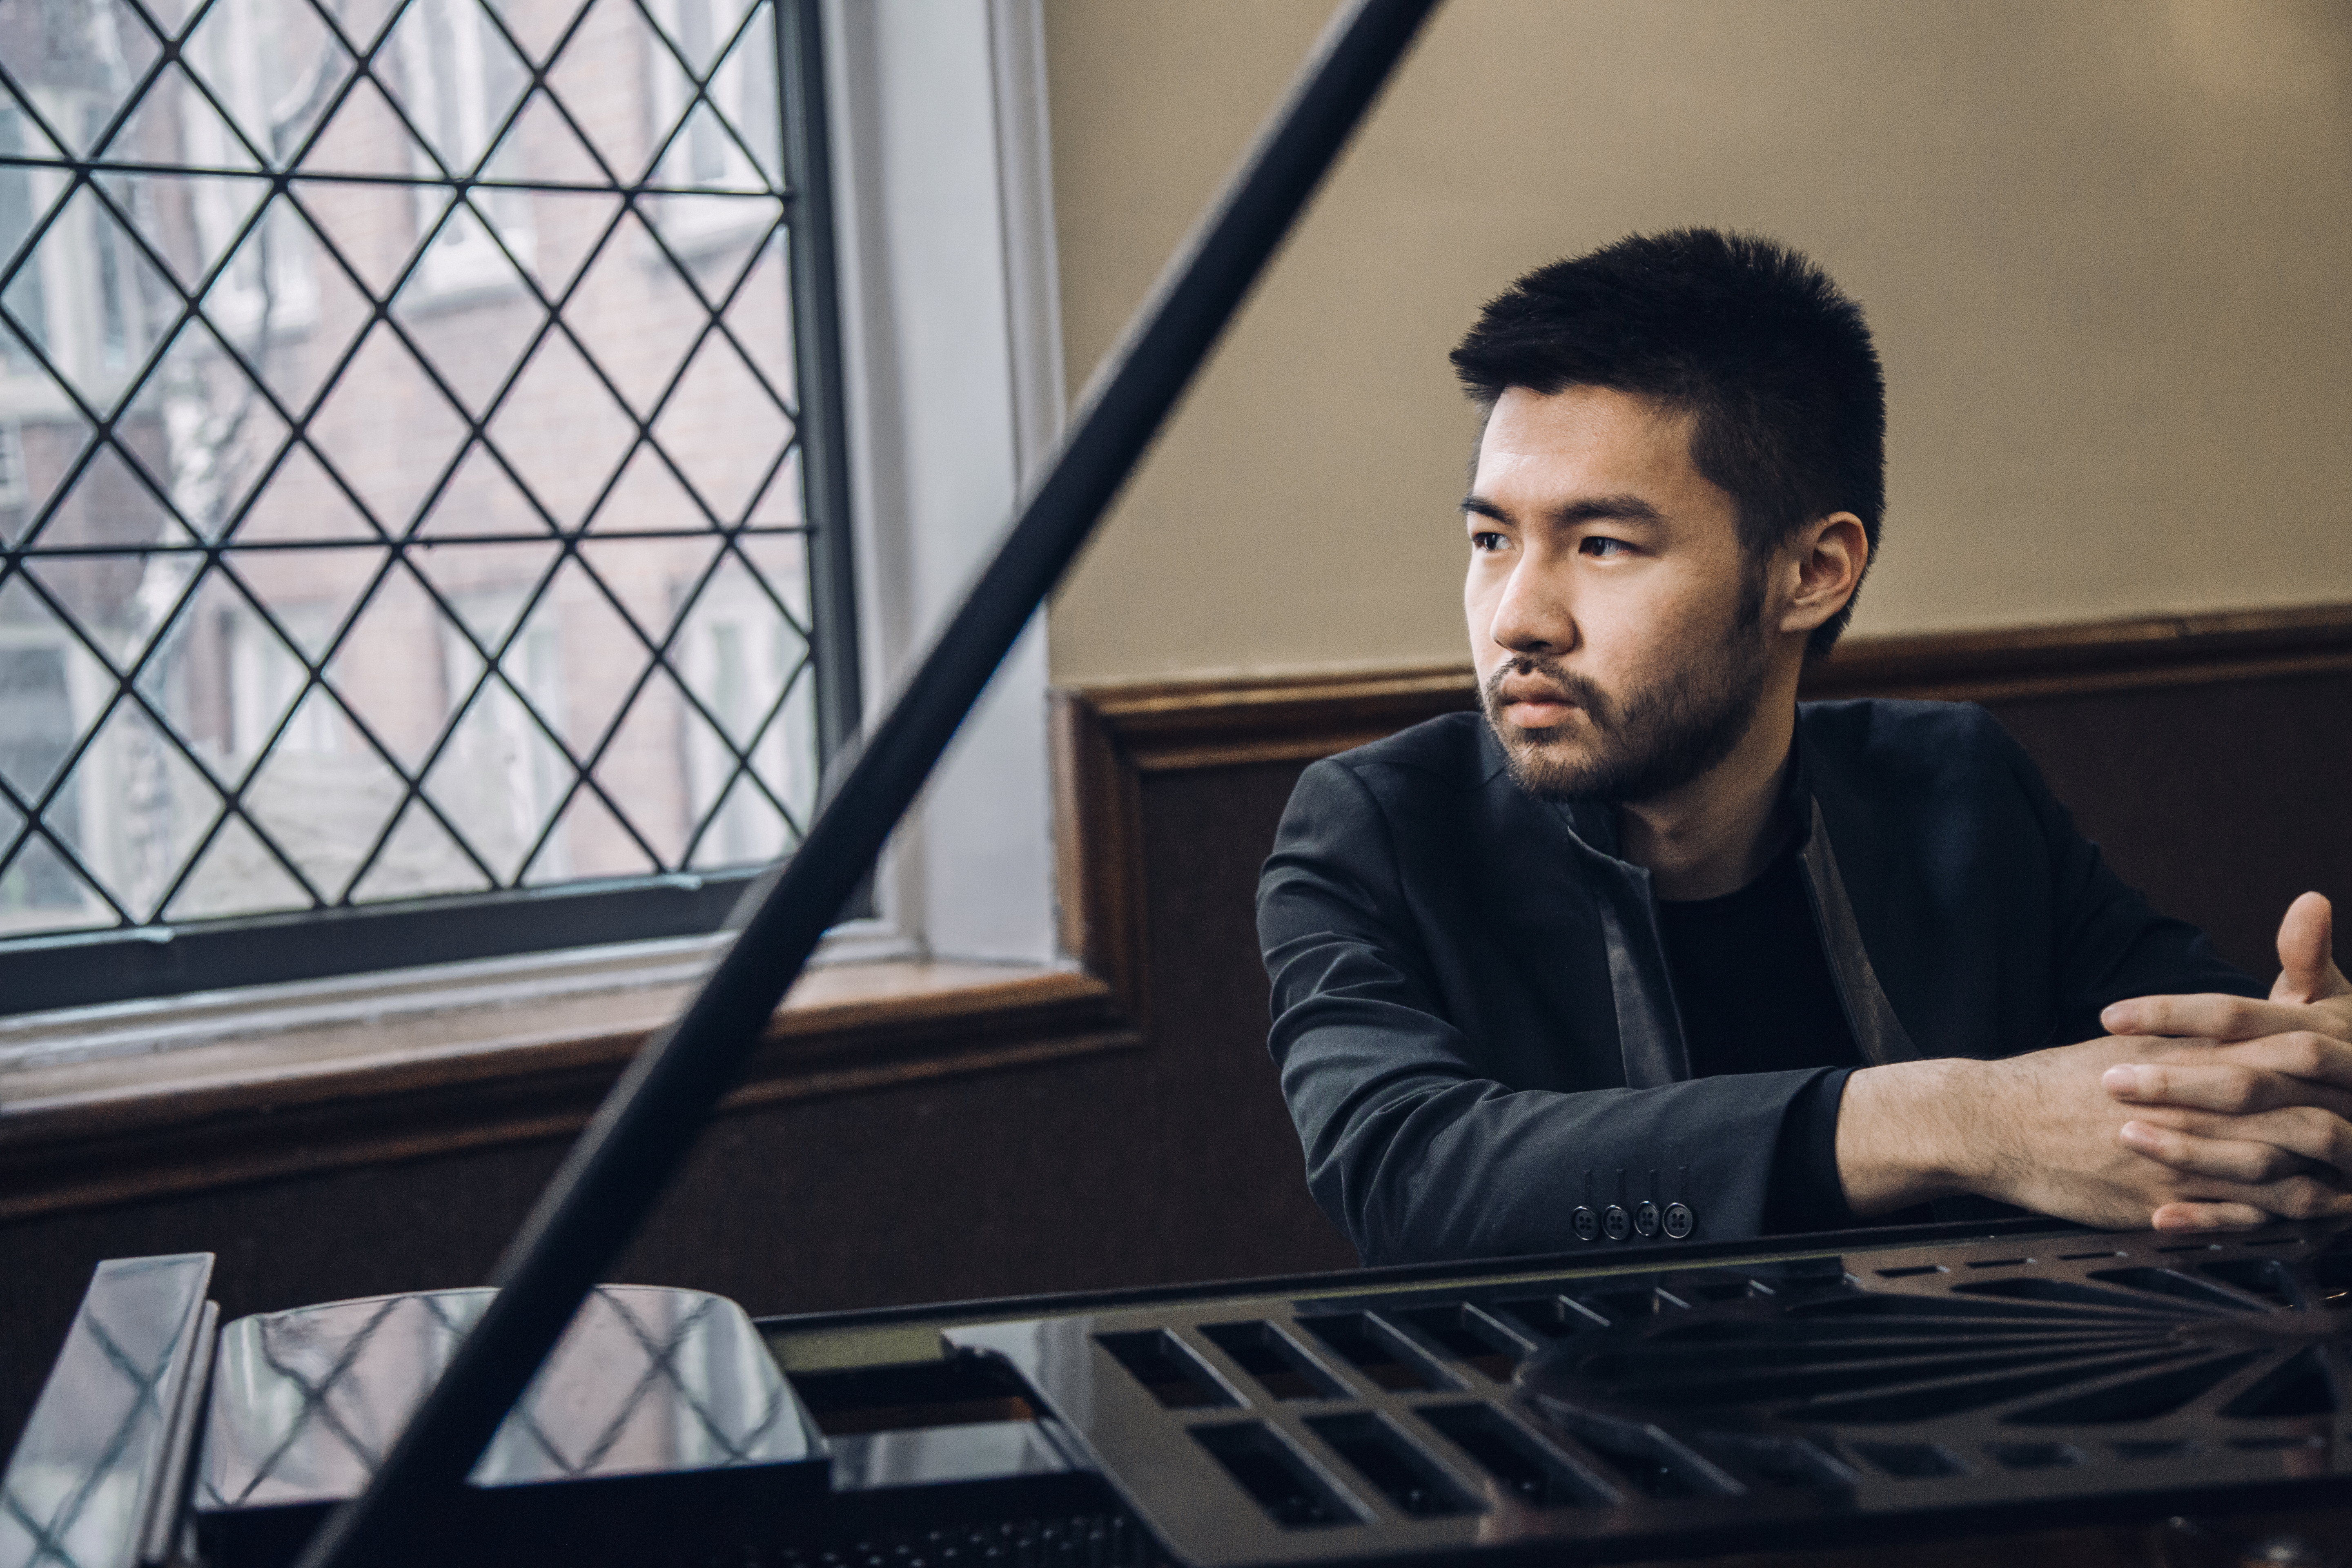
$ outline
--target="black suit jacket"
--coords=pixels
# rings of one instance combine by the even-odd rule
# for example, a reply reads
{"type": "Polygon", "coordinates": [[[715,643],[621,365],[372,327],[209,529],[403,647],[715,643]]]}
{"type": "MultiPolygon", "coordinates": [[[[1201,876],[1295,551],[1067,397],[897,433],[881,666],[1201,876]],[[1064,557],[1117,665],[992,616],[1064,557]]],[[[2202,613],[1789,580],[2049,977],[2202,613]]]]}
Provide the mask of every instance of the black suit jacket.
{"type": "MultiPolygon", "coordinates": [[[[1370,1264],[1559,1251],[1577,1246],[1575,1211],[1680,1203],[1692,1240],[1758,1235],[1775,1146],[1792,1100],[1827,1068],[1691,1079],[1645,869],[1616,858],[1614,810],[1597,803],[1545,804],[1517,788],[1481,716],[1440,718],[1307,768],[1287,808],[1258,893],[1259,932],[1273,987],[1272,1051],[1304,1146],[1309,1188],[1370,1264]]],[[[2011,737],[1974,705],[1848,700],[1801,705],[1790,800],[1815,920],[1856,1041],[1867,1061],[2001,1056],[2098,1037],[2101,1008],[2135,994],[2263,991],[2190,926],[2160,916],[2114,875],[2011,737]]]]}

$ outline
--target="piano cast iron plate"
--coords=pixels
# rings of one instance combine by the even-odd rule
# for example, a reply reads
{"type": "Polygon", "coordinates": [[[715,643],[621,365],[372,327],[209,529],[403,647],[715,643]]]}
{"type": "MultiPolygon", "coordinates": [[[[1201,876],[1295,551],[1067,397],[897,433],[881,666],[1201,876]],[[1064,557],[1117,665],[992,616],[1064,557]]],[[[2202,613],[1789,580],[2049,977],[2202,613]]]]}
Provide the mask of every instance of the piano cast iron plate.
{"type": "Polygon", "coordinates": [[[2348,1464],[2347,1333],[2352,1333],[2352,1237],[2284,1227],[2222,1242],[2146,1234],[2048,1234],[1718,1267],[1598,1269],[1506,1276],[1351,1297],[1233,1299],[951,1329],[951,1350],[1005,1357],[1168,1548],[1189,1564],[1312,1563],[1525,1545],[1597,1560],[1927,1533],[1944,1515],[1974,1530],[2325,1501],[2348,1464]]]}

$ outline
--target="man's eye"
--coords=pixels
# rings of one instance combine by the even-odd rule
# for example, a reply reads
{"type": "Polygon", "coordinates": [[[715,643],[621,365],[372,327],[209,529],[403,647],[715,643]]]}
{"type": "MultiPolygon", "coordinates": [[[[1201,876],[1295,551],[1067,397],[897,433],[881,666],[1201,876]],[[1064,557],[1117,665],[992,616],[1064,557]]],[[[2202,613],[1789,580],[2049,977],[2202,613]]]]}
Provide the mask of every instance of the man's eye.
{"type": "Polygon", "coordinates": [[[1473,531],[1469,538],[1474,552],[1491,552],[1504,548],[1507,542],[1506,537],[1497,531],[1473,531]]]}
{"type": "Polygon", "coordinates": [[[1590,556],[1606,558],[1622,554],[1630,551],[1631,547],[1626,542],[1604,536],[1588,536],[1580,542],[1580,552],[1590,556]]]}

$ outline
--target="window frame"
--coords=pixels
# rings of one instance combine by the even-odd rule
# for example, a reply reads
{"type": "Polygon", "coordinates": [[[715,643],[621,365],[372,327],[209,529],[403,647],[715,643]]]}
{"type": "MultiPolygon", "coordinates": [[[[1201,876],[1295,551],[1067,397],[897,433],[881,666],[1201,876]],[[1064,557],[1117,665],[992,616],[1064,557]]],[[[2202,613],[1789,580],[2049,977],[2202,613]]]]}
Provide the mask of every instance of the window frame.
{"type": "MultiPolygon", "coordinates": [[[[864,662],[877,691],[893,690],[909,674],[1054,453],[1066,418],[1042,0],[996,0],[944,10],[923,0],[824,0],[836,150],[836,247],[851,440],[864,662]]],[[[876,938],[918,956],[1068,967],[1056,914],[1045,615],[1042,608],[1000,668],[886,853],[877,879],[876,938]]]]}
{"type": "MultiPolygon", "coordinates": [[[[835,293],[836,337],[814,374],[840,378],[832,464],[807,458],[811,511],[824,485],[851,521],[846,545],[812,566],[854,579],[855,626],[828,625],[843,646],[817,666],[856,688],[865,671],[899,679],[1051,450],[1063,416],[1041,0],[992,0],[949,26],[917,0],[775,0],[779,52],[811,47],[822,29],[824,116],[796,126],[807,189],[825,184],[833,242],[793,287],[835,293]],[[909,158],[937,173],[957,168],[967,182],[952,224],[907,178],[909,158]],[[928,336],[944,298],[978,309],[986,352],[928,336]]],[[[428,1018],[494,982],[507,1006],[674,983],[679,966],[705,963],[728,939],[711,929],[758,874],[672,874],[639,889],[652,918],[628,921],[611,889],[478,895],[463,901],[465,921],[506,922],[525,900],[562,918],[571,941],[528,953],[467,955],[457,900],[367,910],[416,945],[417,962],[399,968],[263,982],[237,971],[206,929],[145,933],[122,956],[161,977],[152,995],[10,1017],[0,1045],[0,1072],[58,1059],[45,1035],[76,1060],[101,1036],[106,1056],[157,1051],[202,1016],[205,1039],[226,1038],[222,1017],[267,1034],[292,1016],[308,1028],[428,1018]]],[[[827,934],[816,963],[992,964],[992,974],[1074,973],[1056,926],[1043,612],[1007,661],[877,869],[870,904],[827,934]]],[[[287,945],[350,913],[259,918],[287,945]]],[[[852,740],[838,695],[819,706],[831,750],[852,740]]]]}
{"type": "MultiPolygon", "coordinates": [[[[370,977],[432,966],[709,936],[761,872],[758,867],[680,870],[644,877],[148,926],[110,926],[10,936],[0,949],[0,1012],[12,1016],[141,1003],[188,992],[347,979],[364,993],[370,977]],[[398,954],[397,964],[354,967],[353,955],[369,951],[398,954]],[[518,936],[518,916],[529,913],[528,931],[518,936]]],[[[831,611],[815,616],[812,645],[818,757],[836,755],[856,732],[865,650],[856,625],[864,609],[853,526],[833,241],[832,78],[823,44],[822,0],[772,0],[767,26],[775,61],[762,75],[777,89],[784,187],[792,193],[786,235],[796,377],[797,434],[813,599],[831,611]],[[798,79],[808,90],[784,95],[782,84],[798,79]]],[[[415,29],[404,25],[392,43],[397,55],[415,29]]],[[[31,265],[56,270],[47,249],[31,265]]],[[[429,247],[416,281],[427,283],[429,247]]],[[[853,932],[852,950],[874,945],[853,932]]],[[[416,0],[446,10],[453,0],[416,0]]]]}

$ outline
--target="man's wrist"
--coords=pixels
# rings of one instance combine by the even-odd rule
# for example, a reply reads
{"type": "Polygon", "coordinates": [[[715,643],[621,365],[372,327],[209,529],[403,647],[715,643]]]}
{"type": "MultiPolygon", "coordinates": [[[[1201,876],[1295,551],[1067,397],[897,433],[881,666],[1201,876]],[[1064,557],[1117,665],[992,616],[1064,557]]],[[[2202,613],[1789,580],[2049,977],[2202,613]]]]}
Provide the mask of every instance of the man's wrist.
{"type": "Polygon", "coordinates": [[[1868,1218],[1960,1192],[1988,1192],[1993,1185],[1995,1153],[1982,1130],[1982,1107],[1989,1095],[1988,1073],[2000,1065],[1962,1059],[1938,1059],[1861,1068],[1848,1079],[1838,1119],[1837,1165],[1848,1205],[1857,1215],[1868,1218]]]}

